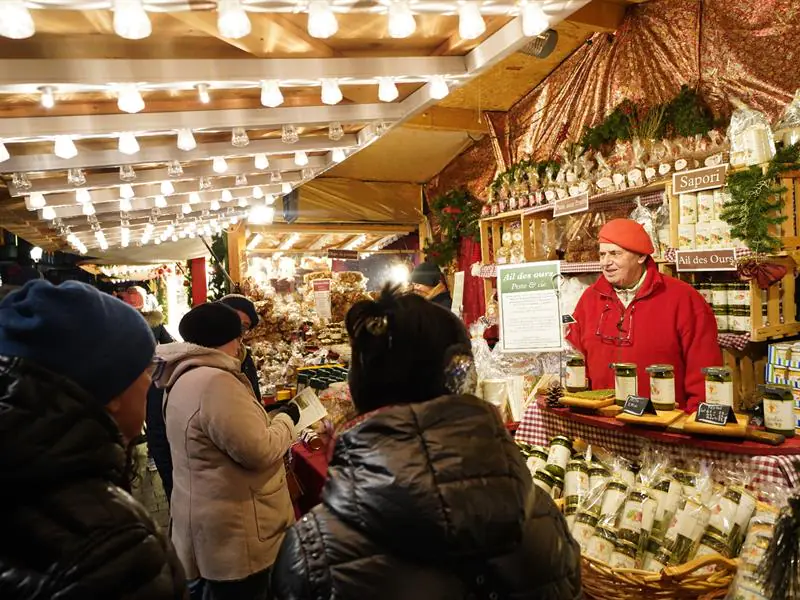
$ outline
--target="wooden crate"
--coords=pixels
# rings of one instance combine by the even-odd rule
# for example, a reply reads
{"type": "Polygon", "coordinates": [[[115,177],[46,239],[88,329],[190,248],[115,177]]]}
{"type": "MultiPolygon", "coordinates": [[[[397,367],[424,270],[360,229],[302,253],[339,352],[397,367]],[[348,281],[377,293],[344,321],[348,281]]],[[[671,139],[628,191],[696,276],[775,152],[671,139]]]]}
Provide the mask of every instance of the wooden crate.
{"type": "Polygon", "coordinates": [[[781,226],[781,238],[783,249],[795,249],[800,248],[800,172],[790,172],[783,175],[781,179],[781,185],[787,189],[784,195],[784,204],[783,215],[788,218],[781,226]]]}
{"type": "Polygon", "coordinates": [[[732,369],[734,392],[734,407],[737,412],[749,407],[743,406],[757,391],[757,387],[765,382],[765,373],[767,362],[767,343],[751,343],[743,351],[727,348],[722,348],[724,365],[732,369]]]}
{"type": "Polygon", "coordinates": [[[800,324],[797,320],[797,311],[795,295],[795,260],[790,256],[768,258],[770,262],[780,264],[787,268],[787,272],[781,281],[771,286],[766,290],[762,290],[755,281],[751,281],[751,306],[750,310],[751,324],[751,338],[752,342],[758,342],[800,334],[800,324]]]}

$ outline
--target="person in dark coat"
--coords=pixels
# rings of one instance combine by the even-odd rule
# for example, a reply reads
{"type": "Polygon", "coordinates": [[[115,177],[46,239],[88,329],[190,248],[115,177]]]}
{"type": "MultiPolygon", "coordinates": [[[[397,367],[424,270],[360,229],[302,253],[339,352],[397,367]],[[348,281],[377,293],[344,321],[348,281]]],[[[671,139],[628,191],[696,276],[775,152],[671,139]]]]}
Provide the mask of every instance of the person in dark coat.
{"type": "Polygon", "coordinates": [[[551,497],[534,486],[523,458],[492,405],[471,395],[477,381],[468,334],[457,317],[416,296],[386,289],[377,301],[364,301],[352,306],[345,323],[353,345],[349,386],[359,417],[337,438],[321,503],[287,533],[273,571],[274,600],[461,600],[466,598],[552,600],[581,599],[580,551],[551,497]]]}
{"type": "MultiPolygon", "coordinates": [[[[259,322],[259,316],[252,301],[240,294],[230,294],[221,298],[219,302],[225,304],[236,311],[239,316],[242,323],[242,332],[244,333],[251,330],[257,326],[259,322]]],[[[260,402],[262,397],[260,390],[258,372],[250,348],[243,346],[242,371],[250,382],[256,397],[260,402]]]]}
{"type": "Polygon", "coordinates": [[[174,600],[186,597],[184,573],[170,542],[162,535],[143,507],[129,495],[132,463],[125,446],[141,431],[155,345],[150,329],[140,315],[124,303],[85,284],[71,281],[57,286],[37,280],[10,294],[0,304],[0,513],[0,598],[7,600],[39,599],[174,600]]]}
{"type": "Polygon", "coordinates": [[[423,262],[416,266],[411,275],[411,282],[414,290],[417,294],[446,309],[451,311],[452,305],[452,300],[441,271],[437,265],[431,262],[423,262]]]}
{"type": "MultiPolygon", "coordinates": [[[[172,463],[170,449],[166,434],[166,429],[162,412],[163,390],[159,389],[153,384],[148,391],[146,411],[146,440],[149,457],[151,458],[160,477],[167,501],[170,502],[173,484],[172,479],[172,463]]],[[[148,304],[148,295],[145,289],[138,286],[128,288],[124,297],[124,301],[140,312],[149,326],[157,344],[167,344],[175,341],[165,327],[163,314],[158,308],[148,304]]]]}

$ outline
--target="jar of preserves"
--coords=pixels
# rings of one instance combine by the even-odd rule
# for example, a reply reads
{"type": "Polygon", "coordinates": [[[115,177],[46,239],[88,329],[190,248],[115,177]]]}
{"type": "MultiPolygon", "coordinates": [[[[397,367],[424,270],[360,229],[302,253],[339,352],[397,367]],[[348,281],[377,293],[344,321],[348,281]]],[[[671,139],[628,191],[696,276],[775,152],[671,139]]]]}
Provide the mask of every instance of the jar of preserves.
{"type": "Polygon", "coordinates": [[[596,560],[604,563],[608,563],[615,548],[617,539],[615,533],[610,529],[603,527],[596,528],[587,545],[586,555],[596,560]]]}
{"type": "Polygon", "coordinates": [[[664,548],[662,544],[658,539],[651,537],[648,542],[647,549],[643,561],[643,570],[651,572],[660,572],[669,565],[670,551],[664,548]]]}
{"type": "Polygon", "coordinates": [[[729,316],[729,307],[726,305],[713,305],[713,311],[719,333],[726,333],[730,331],[729,316]]]}
{"type": "Polygon", "coordinates": [[[553,499],[558,499],[562,498],[563,494],[564,484],[564,477],[557,475],[553,475],[554,484],[553,486],[551,495],[553,499]]]}
{"type": "Polygon", "coordinates": [[[615,479],[608,484],[604,493],[601,508],[601,517],[615,517],[627,498],[628,485],[623,482],[615,479]]]}
{"type": "Polygon", "coordinates": [[[701,370],[705,378],[705,402],[711,404],[719,404],[734,407],[733,392],[733,380],[731,368],[725,367],[708,367],[701,370]]]}
{"type": "Polygon", "coordinates": [[[611,477],[610,472],[607,468],[601,465],[593,465],[589,467],[589,485],[590,489],[602,488],[607,484],[611,477]]]}
{"type": "Polygon", "coordinates": [[[553,474],[563,478],[568,463],[572,455],[573,449],[572,440],[565,436],[555,436],[551,441],[547,462],[545,469],[553,474]]]}
{"type": "Polygon", "coordinates": [[[589,541],[593,535],[599,519],[597,516],[589,512],[580,512],[576,515],[574,525],[571,532],[574,538],[578,543],[582,552],[586,552],[589,541]]]}
{"type": "Polygon", "coordinates": [[[752,327],[751,325],[750,306],[729,306],[728,323],[729,329],[734,333],[750,333],[752,327]]]}
{"type": "MultiPolygon", "coordinates": [[[[725,538],[710,532],[706,532],[701,539],[695,555],[695,559],[710,556],[719,555],[725,558],[729,558],[730,554],[727,542],[725,538]]],[[[713,564],[694,572],[698,574],[711,574],[716,568],[713,564]]]]}
{"type": "Polygon", "coordinates": [[[539,469],[544,469],[547,463],[548,453],[544,448],[536,446],[538,447],[532,447],[526,462],[529,469],[532,475],[536,473],[539,469]]]}
{"type": "Polygon", "coordinates": [[[728,307],[728,285],[723,283],[711,284],[712,305],[715,307],[728,307]]]}
{"type": "Polygon", "coordinates": [[[589,489],[589,470],[584,460],[571,460],[568,464],[566,470],[564,494],[568,505],[571,501],[577,504],[580,499],[588,493],[589,489]]]}
{"type": "Polygon", "coordinates": [[[637,365],[633,363],[614,363],[610,366],[615,370],[615,403],[619,406],[623,406],[630,395],[634,396],[638,395],[638,380],[637,365]]]}
{"type": "Polygon", "coordinates": [[[650,376],[651,400],[656,410],[669,411],[675,409],[675,383],[674,366],[665,364],[660,364],[651,366],[646,369],[650,376]]]}
{"type": "Polygon", "coordinates": [[[765,427],[768,432],[775,433],[788,437],[794,437],[795,433],[794,402],[794,398],[791,387],[774,384],[768,384],[760,387],[763,400],[763,408],[765,427]]]}
{"type": "Polygon", "coordinates": [[[555,481],[551,473],[545,470],[538,470],[533,477],[533,483],[547,494],[552,496],[553,488],[555,481]]]}
{"type": "Polygon", "coordinates": [[[612,552],[608,563],[611,568],[618,569],[635,569],[638,548],[635,544],[625,540],[618,539],[612,552]]]}
{"type": "Polygon", "coordinates": [[[567,392],[573,393],[587,390],[588,386],[586,375],[586,367],[585,358],[580,354],[572,354],[567,356],[566,365],[566,388],[567,392]]]}
{"type": "Polygon", "coordinates": [[[727,304],[731,307],[750,307],[750,285],[747,283],[732,283],[728,285],[727,294],[727,304]]]}

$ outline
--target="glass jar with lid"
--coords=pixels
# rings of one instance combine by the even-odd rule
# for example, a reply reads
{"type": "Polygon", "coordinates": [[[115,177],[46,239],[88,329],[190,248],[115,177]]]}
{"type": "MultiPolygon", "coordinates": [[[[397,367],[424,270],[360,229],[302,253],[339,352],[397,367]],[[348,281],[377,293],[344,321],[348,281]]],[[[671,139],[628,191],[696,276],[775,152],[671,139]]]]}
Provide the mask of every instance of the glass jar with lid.
{"type": "Polygon", "coordinates": [[[726,305],[715,305],[712,307],[717,325],[718,333],[727,333],[730,331],[729,314],[729,307],[726,305]]]}
{"type": "Polygon", "coordinates": [[[759,387],[763,400],[763,408],[765,427],[767,431],[792,438],[795,434],[794,399],[791,387],[777,384],[768,384],[759,387]]]}
{"type": "Polygon", "coordinates": [[[646,370],[650,375],[650,395],[653,405],[656,410],[669,411],[675,409],[675,383],[674,366],[666,364],[658,364],[649,366],[646,370]]]}
{"type": "Polygon", "coordinates": [[[728,313],[728,328],[734,333],[738,333],[742,334],[746,333],[750,333],[752,327],[751,325],[750,306],[730,306],[728,313]]]}
{"type": "Polygon", "coordinates": [[[709,367],[702,369],[705,380],[705,402],[711,404],[719,404],[734,407],[733,390],[733,380],[731,368],[719,366],[721,367],[709,367]]]}
{"type": "Polygon", "coordinates": [[[629,396],[634,396],[638,395],[638,380],[637,365],[634,363],[614,363],[610,366],[615,370],[615,403],[619,406],[624,406],[625,402],[629,396]]]}
{"type": "Polygon", "coordinates": [[[567,392],[573,393],[587,390],[588,386],[586,375],[586,365],[584,356],[578,353],[567,355],[566,364],[566,388],[567,392]]]}
{"type": "Polygon", "coordinates": [[[551,441],[547,462],[545,469],[553,474],[563,478],[568,463],[572,456],[573,450],[572,440],[565,436],[555,436],[551,441]]]}

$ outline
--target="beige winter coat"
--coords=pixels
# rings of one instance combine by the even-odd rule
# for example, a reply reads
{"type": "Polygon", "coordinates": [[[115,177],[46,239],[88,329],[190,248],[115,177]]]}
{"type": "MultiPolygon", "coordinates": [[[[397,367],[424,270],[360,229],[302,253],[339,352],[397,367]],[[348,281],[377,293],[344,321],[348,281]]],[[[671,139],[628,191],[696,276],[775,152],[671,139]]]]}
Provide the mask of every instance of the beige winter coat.
{"type": "Polygon", "coordinates": [[[172,540],[189,579],[200,577],[213,580],[238,580],[270,567],[274,562],[286,529],[295,521],[282,459],[293,441],[293,424],[289,415],[281,414],[271,419],[254,398],[251,386],[240,370],[240,361],[219,351],[185,343],[173,343],[159,346],[156,354],[168,363],[157,384],[170,390],[165,396],[166,430],[171,449],[174,486],[171,500],[172,540]]]}

